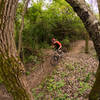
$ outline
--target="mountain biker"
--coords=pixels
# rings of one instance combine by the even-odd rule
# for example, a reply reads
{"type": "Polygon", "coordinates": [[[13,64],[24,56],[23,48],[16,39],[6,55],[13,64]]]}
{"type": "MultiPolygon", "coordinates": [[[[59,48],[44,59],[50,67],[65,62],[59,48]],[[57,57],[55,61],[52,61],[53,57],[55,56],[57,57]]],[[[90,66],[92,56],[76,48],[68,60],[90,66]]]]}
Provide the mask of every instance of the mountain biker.
{"type": "Polygon", "coordinates": [[[54,38],[52,38],[52,43],[55,48],[56,49],[58,53],[60,53],[62,46],[62,44],[54,38]]]}

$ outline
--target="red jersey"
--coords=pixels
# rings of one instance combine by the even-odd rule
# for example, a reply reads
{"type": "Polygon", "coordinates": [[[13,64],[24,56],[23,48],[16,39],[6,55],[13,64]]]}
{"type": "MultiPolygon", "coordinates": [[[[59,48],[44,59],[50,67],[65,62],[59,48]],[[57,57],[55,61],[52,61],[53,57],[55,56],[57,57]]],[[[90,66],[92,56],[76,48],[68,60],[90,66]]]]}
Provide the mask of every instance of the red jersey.
{"type": "Polygon", "coordinates": [[[60,49],[62,46],[62,44],[58,41],[57,41],[54,43],[52,44],[54,45],[56,49],[60,49]]]}

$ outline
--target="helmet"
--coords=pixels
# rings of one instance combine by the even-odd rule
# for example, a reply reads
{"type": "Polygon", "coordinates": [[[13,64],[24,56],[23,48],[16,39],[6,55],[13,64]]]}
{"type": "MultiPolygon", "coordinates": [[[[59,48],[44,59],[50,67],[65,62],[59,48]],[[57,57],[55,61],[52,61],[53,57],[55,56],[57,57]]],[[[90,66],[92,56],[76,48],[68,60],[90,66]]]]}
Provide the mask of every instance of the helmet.
{"type": "Polygon", "coordinates": [[[52,42],[55,42],[57,40],[54,38],[52,38],[52,42]]]}

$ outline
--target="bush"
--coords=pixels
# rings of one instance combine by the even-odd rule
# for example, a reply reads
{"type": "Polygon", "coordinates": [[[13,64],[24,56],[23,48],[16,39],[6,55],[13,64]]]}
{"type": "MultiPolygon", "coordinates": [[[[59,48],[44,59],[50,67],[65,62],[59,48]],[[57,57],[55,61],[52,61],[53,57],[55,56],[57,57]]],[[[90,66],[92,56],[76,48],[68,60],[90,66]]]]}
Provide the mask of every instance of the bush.
{"type": "Polygon", "coordinates": [[[40,44],[40,48],[50,48],[49,44],[47,42],[43,42],[40,44]]]}
{"type": "Polygon", "coordinates": [[[70,42],[68,38],[65,38],[62,42],[63,46],[68,48],[70,46],[70,42]]]}
{"type": "Polygon", "coordinates": [[[0,75],[0,83],[4,82],[3,81],[0,75]]]}

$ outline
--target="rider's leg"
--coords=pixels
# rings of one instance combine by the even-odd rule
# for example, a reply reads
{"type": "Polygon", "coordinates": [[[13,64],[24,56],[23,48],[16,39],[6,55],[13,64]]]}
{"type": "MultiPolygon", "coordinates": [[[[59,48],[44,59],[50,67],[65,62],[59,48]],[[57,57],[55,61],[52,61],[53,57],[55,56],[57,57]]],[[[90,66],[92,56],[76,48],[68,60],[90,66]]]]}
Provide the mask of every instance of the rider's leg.
{"type": "Polygon", "coordinates": [[[59,57],[62,57],[63,55],[62,48],[61,48],[57,50],[57,52],[59,55],[59,57]]]}

